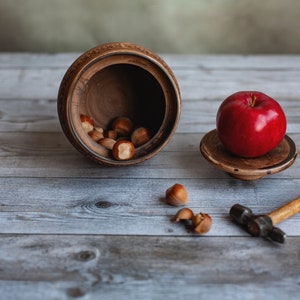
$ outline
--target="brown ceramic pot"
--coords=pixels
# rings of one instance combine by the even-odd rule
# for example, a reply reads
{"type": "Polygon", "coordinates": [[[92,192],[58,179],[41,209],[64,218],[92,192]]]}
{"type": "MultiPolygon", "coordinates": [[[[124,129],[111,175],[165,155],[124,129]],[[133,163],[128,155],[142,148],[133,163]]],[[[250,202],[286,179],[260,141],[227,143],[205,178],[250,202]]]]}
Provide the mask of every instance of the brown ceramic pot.
{"type": "Polygon", "coordinates": [[[58,94],[58,114],[63,131],[74,147],[89,158],[99,163],[112,166],[129,165],[139,163],[154,156],[167,144],[174,133],[178,124],[181,110],[181,101],[179,88],[175,77],[171,70],[160,57],[144,47],[128,43],[109,43],[92,48],[77,58],[67,71],[61,83],[58,94]],[[109,127],[113,119],[122,116],[129,117],[136,126],[143,126],[149,129],[151,133],[151,139],[145,144],[136,148],[134,157],[129,160],[120,161],[113,158],[110,152],[94,141],[90,137],[83,129],[80,119],[81,114],[90,116],[94,120],[95,126],[105,129],[109,127]]]}

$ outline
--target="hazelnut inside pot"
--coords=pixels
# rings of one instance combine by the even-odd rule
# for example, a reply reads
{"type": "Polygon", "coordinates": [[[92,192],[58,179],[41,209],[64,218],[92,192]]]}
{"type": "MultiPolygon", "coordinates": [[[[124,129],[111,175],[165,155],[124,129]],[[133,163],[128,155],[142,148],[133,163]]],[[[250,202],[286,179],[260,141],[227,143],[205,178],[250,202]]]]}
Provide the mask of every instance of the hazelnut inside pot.
{"type": "Polygon", "coordinates": [[[146,48],[134,44],[124,43],[110,43],[93,48],[82,55],[70,66],[63,79],[58,94],[58,114],[64,132],[75,148],[89,158],[100,163],[112,166],[119,166],[139,163],[156,155],[168,143],[175,131],[179,121],[181,106],[180,91],[176,80],[171,70],[161,58],[146,48]],[[111,127],[113,120],[121,116],[127,116],[135,126],[142,126],[148,128],[151,133],[150,140],[136,148],[133,156],[130,160],[120,161],[114,159],[113,155],[92,139],[83,129],[80,120],[80,115],[86,115],[91,117],[96,127],[105,129],[111,127]]]}

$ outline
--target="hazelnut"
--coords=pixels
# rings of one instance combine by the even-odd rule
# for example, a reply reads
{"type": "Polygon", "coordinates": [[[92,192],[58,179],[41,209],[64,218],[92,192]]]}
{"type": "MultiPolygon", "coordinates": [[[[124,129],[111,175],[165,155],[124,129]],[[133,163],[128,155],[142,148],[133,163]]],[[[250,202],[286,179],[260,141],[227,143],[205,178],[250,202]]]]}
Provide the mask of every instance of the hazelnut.
{"type": "Polygon", "coordinates": [[[149,130],[144,127],[140,127],[136,128],[133,133],[134,125],[130,118],[124,116],[115,118],[112,122],[110,128],[103,128],[94,126],[94,121],[88,115],[81,114],[80,117],[84,131],[96,142],[100,145],[109,150],[112,150],[112,155],[115,159],[120,160],[127,160],[132,158],[135,152],[135,148],[146,143],[151,139],[151,135],[149,130]],[[115,149],[113,149],[116,143],[117,142],[121,142],[117,144],[115,149]]]}
{"type": "Polygon", "coordinates": [[[93,130],[88,132],[88,135],[95,141],[97,141],[103,138],[104,138],[103,133],[98,130],[97,130],[94,128],[93,130]]]}
{"type": "Polygon", "coordinates": [[[184,186],[180,184],[176,183],[171,187],[167,189],[166,194],[166,200],[168,204],[176,206],[184,205],[188,203],[188,193],[184,186]]]}
{"type": "Polygon", "coordinates": [[[107,130],[104,134],[105,137],[113,139],[116,139],[118,135],[116,131],[114,130],[107,130]]]}
{"type": "Polygon", "coordinates": [[[92,118],[86,115],[82,114],[80,116],[81,123],[85,132],[87,133],[93,130],[94,128],[94,122],[92,118]]]}
{"type": "Polygon", "coordinates": [[[200,212],[200,213],[195,215],[192,219],[192,223],[196,232],[200,234],[204,234],[208,232],[210,229],[212,225],[212,220],[210,216],[208,214],[200,212]]]}
{"type": "Polygon", "coordinates": [[[149,130],[147,128],[143,127],[138,127],[132,132],[131,136],[131,140],[133,144],[137,147],[142,145],[149,141],[151,139],[151,135],[149,130]]]}
{"type": "Polygon", "coordinates": [[[111,126],[112,130],[114,130],[117,132],[118,136],[129,136],[131,133],[133,129],[133,124],[131,120],[127,117],[117,117],[113,122],[111,126]]]}
{"type": "Polygon", "coordinates": [[[133,143],[127,140],[118,140],[120,141],[116,141],[113,147],[112,152],[113,155],[115,159],[120,160],[128,160],[132,158],[134,154],[135,150],[133,143]]]}
{"type": "Polygon", "coordinates": [[[178,222],[182,220],[192,220],[192,219],[194,216],[194,214],[192,210],[188,208],[183,208],[179,210],[173,218],[174,222],[178,222]]]}
{"type": "Polygon", "coordinates": [[[109,138],[103,138],[99,140],[98,143],[99,144],[107,149],[112,150],[114,146],[114,144],[117,142],[113,139],[109,138]]]}
{"type": "Polygon", "coordinates": [[[94,127],[94,131],[95,130],[103,134],[104,134],[104,129],[100,127],[94,127]]]}

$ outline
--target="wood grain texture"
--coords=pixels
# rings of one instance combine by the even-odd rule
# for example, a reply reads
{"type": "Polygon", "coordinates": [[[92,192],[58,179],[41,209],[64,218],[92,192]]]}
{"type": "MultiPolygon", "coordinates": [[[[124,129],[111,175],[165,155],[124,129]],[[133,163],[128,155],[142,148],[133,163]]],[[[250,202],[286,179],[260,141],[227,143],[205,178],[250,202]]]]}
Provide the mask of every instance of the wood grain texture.
{"type": "Polygon", "coordinates": [[[182,299],[186,297],[207,297],[211,299],[235,299],[240,295],[245,295],[245,299],[298,299],[300,265],[295,263],[299,258],[299,238],[294,239],[281,248],[260,239],[250,238],[253,247],[249,247],[249,239],[232,237],[208,238],[167,237],[163,239],[159,237],[107,236],[47,236],[43,235],[25,236],[6,235],[1,237],[0,256],[1,275],[0,288],[3,295],[10,296],[11,290],[16,299],[39,299],[45,295],[47,299],[69,299],[80,297],[87,299],[123,299],[125,294],[127,299],[182,299]]]}
{"type": "Polygon", "coordinates": [[[269,216],[272,220],[273,224],[277,224],[300,212],[300,197],[294,199],[273,211],[268,214],[269,216]]]}
{"type": "Polygon", "coordinates": [[[300,267],[299,259],[300,215],[295,215],[278,225],[288,236],[285,245],[278,245],[265,240],[251,237],[231,220],[228,214],[230,208],[235,202],[251,207],[254,213],[268,213],[300,195],[300,163],[298,159],[288,170],[255,181],[243,182],[210,165],[202,156],[199,149],[200,141],[207,132],[215,128],[215,117],[217,109],[223,99],[235,91],[248,89],[259,90],[277,99],[285,110],[288,123],[287,132],[299,148],[300,142],[300,93],[299,89],[300,71],[300,56],[176,55],[161,55],[176,75],[182,94],[182,113],[177,131],[167,146],[153,158],[139,165],[119,168],[100,166],[86,159],[73,148],[62,132],[57,116],[56,101],[59,84],[66,70],[79,54],[0,54],[0,290],[0,299],[122,299],[126,294],[126,299],[181,299],[191,297],[214,299],[299,299],[300,267]],[[167,205],[164,198],[166,189],[177,182],[184,184],[189,192],[189,207],[195,212],[205,211],[213,217],[212,230],[205,236],[196,235],[188,224],[170,222],[178,208],[167,205]]]}
{"type": "MultiPolygon", "coordinates": [[[[10,131],[41,132],[61,132],[61,128],[58,119],[57,115],[56,98],[51,99],[34,99],[23,101],[16,99],[0,99],[0,112],[1,116],[0,121],[0,131],[10,131]]],[[[215,122],[216,112],[222,100],[220,99],[206,99],[190,100],[184,99],[182,103],[182,111],[179,125],[176,131],[178,133],[204,133],[215,128],[215,122]]],[[[297,101],[289,99],[281,102],[287,117],[288,126],[287,130],[289,134],[294,133],[299,133],[300,130],[297,101]]]]}
{"type": "MultiPolygon", "coordinates": [[[[1,134],[2,145],[0,145],[0,151],[1,163],[0,168],[2,176],[51,177],[79,177],[83,175],[94,178],[120,177],[125,178],[224,178],[230,178],[227,174],[213,167],[202,157],[199,147],[200,141],[204,134],[202,133],[176,133],[165,149],[150,160],[133,167],[115,168],[101,166],[91,162],[78,153],[70,144],[62,133],[18,132],[5,132],[1,134]],[[48,170],[45,175],[45,168],[48,170]]],[[[277,178],[299,178],[300,175],[298,171],[300,162],[296,159],[292,167],[281,173],[272,175],[272,179],[277,178]]],[[[300,134],[290,134],[292,139],[299,144],[300,138],[300,134]]]]}
{"type": "MultiPolygon", "coordinates": [[[[2,180],[3,185],[0,197],[1,209],[0,216],[3,222],[9,224],[9,227],[3,227],[1,232],[8,233],[84,234],[157,235],[179,235],[194,236],[195,234],[188,225],[171,222],[171,218],[175,215],[179,208],[167,205],[164,198],[166,189],[174,183],[174,179],[139,179],[137,184],[137,179],[118,178],[114,179],[81,178],[73,179],[50,178],[46,179],[32,179],[22,178],[13,180],[10,178],[2,180]]],[[[179,182],[185,185],[189,193],[189,207],[196,213],[201,211],[209,213],[213,219],[213,225],[211,231],[206,235],[213,236],[249,236],[245,232],[231,222],[228,214],[231,206],[237,202],[252,207],[253,211],[259,213],[267,213],[283,204],[290,199],[286,196],[288,190],[295,190],[290,195],[296,196],[300,180],[282,180],[282,191],[274,191],[274,181],[258,184],[239,182],[233,179],[194,179],[182,178],[179,182]],[[242,198],[240,192],[242,188],[244,194],[242,198]]],[[[296,215],[283,223],[279,226],[287,232],[288,236],[298,236],[300,216],[296,215]]]]}

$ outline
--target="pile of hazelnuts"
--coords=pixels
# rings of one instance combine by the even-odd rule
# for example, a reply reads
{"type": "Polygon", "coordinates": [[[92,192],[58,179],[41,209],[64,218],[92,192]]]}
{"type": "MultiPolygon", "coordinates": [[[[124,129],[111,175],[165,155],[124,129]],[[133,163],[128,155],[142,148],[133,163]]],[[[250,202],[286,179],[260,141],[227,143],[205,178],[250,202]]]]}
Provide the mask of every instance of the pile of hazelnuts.
{"type": "Polygon", "coordinates": [[[126,117],[118,117],[114,119],[111,123],[110,128],[105,129],[101,128],[95,126],[94,120],[89,116],[82,114],[80,116],[81,123],[85,132],[89,135],[91,139],[103,147],[111,152],[113,157],[117,160],[127,160],[131,159],[134,155],[136,148],[146,143],[151,139],[151,135],[150,130],[145,127],[134,127],[134,125],[130,118],[126,117]]]}

